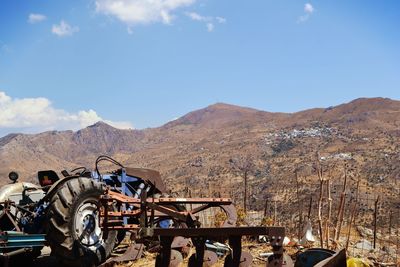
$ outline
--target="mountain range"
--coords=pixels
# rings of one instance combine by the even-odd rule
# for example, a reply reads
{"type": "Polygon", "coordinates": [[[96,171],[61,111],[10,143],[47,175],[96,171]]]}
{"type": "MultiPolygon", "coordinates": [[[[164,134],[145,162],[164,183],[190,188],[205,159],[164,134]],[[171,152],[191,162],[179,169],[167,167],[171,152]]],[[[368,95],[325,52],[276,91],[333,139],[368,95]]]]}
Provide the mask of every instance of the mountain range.
{"type": "Polygon", "coordinates": [[[101,121],[78,131],[50,131],[37,134],[10,134],[0,139],[0,184],[8,183],[7,174],[13,170],[18,172],[22,180],[35,181],[37,170],[54,169],[58,171],[83,166],[93,168],[95,159],[100,155],[109,155],[127,166],[154,168],[160,171],[170,191],[182,192],[189,188],[198,195],[208,195],[217,192],[230,195],[240,199],[243,183],[240,168],[234,167],[244,161],[251,161],[250,180],[250,202],[255,207],[260,206],[264,198],[273,191],[294,189],[293,172],[297,170],[303,183],[313,184],[317,179],[315,169],[318,162],[323,165],[326,173],[339,183],[345,165],[354,181],[360,178],[363,184],[372,188],[378,184],[388,198],[392,194],[390,190],[400,179],[400,101],[383,98],[360,98],[347,103],[326,108],[316,108],[294,113],[275,113],[221,103],[215,104],[189,113],[160,127],[140,130],[119,130],[101,121]]]}

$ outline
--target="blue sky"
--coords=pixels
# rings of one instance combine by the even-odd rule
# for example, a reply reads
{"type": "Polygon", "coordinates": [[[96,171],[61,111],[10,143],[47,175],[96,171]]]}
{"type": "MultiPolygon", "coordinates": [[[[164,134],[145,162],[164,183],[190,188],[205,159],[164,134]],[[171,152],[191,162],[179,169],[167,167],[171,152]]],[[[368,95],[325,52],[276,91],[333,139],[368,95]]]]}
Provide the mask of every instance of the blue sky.
{"type": "Polygon", "coordinates": [[[381,96],[400,100],[400,1],[357,1],[333,0],[315,1],[223,0],[87,0],[64,1],[0,0],[0,136],[12,132],[36,132],[55,129],[78,129],[98,119],[104,120],[116,126],[141,128],[158,126],[190,111],[218,102],[223,102],[272,111],[292,112],[314,107],[325,107],[349,101],[355,98],[381,96]]]}

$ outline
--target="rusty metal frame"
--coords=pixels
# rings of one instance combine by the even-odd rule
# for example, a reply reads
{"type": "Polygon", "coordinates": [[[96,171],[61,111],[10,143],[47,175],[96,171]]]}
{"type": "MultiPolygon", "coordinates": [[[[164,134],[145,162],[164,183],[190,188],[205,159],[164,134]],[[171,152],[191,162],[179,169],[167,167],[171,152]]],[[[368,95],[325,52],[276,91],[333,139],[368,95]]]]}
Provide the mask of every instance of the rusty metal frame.
{"type": "Polygon", "coordinates": [[[100,199],[100,223],[105,235],[111,230],[124,229],[136,232],[141,239],[158,237],[160,240],[161,250],[156,263],[156,267],[165,267],[169,266],[171,253],[171,245],[175,237],[180,236],[187,238],[191,238],[196,249],[196,253],[192,261],[189,261],[189,267],[198,267],[202,266],[206,240],[228,240],[229,244],[232,249],[231,255],[226,257],[224,266],[234,267],[238,267],[240,263],[242,251],[241,244],[242,236],[256,236],[263,235],[267,236],[272,247],[273,254],[268,260],[265,266],[275,266],[280,267],[283,263],[283,240],[285,236],[285,227],[229,227],[234,225],[225,223],[223,228],[198,228],[197,219],[194,215],[199,212],[212,207],[220,207],[226,212],[230,210],[225,207],[232,204],[232,200],[228,198],[148,198],[145,190],[141,195],[139,199],[130,197],[107,189],[100,199]],[[155,228],[152,223],[148,224],[148,218],[153,223],[155,216],[159,218],[167,217],[187,224],[188,228],[155,228]],[[177,211],[170,207],[175,204],[204,204],[196,208],[186,211],[177,211]],[[115,211],[115,206],[120,207],[125,204],[129,204],[136,210],[126,211],[115,211]],[[134,217],[139,219],[139,224],[134,224],[124,223],[124,217],[134,217]]]}
{"type": "Polygon", "coordinates": [[[10,222],[15,228],[15,232],[16,231],[20,232],[21,230],[17,222],[16,222],[11,214],[10,209],[11,206],[14,206],[17,210],[18,208],[13,201],[6,201],[0,203],[3,207],[2,213],[0,216],[0,220],[4,220],[4,218],[10,222]]]}
{"type": "Polygon", "coordinates": [[[122,218],[139,217],[141,218],[141,227],[147,226],[147,219],[150,215],[151,218],[158,217],[158,218],[167,217],[173,218],[179,221],[187,223],[190,226],[194,226],[197,220],[194,215],[208,208],[232,204],[232,200],[228,198],[147,198],[146,192],[143,192],[140,199],[127,196],[121,193],[115,192],[107,189],[100,199],[101,209],[100,216],[102,219],[101,224],[104,231],[119,229],[124,229],[129,230],[139,228],[136,224],[129,224],[123,222],[122,218]],[[170,206],[176,204],[205,204],[188,211],[177,211],[171,208],[170,206]],[[112,208],[115,203],[119,206],[123,204],[128,204],[136,208],[136,210],[126,211],[116,211],[112,208]]]}

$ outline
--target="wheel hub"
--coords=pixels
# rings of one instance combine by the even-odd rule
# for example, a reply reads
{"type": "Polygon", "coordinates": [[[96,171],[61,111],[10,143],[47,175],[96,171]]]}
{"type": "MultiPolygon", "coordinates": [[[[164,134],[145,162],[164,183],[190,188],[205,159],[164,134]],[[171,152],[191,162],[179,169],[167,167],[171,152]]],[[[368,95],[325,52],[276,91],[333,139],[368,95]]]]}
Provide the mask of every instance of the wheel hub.
{"type": "Polygon", "coordinates": [[[82,224],[85,232],[89,234],[90,234],[95,230],[96,224],[95,218],[94,218],[92,214],[87,214],[83,220],[82,224]]]}
{"type": "Polygon", "coordinates": [[[93,203],[84,203],[79,206],[75,218],[75,231],[77,235],[78,239],[83,245],[87,246],[91,246],[97,244],[101,239],[102,233],[101,229],[99,225],[98,211],[98,207],[93,203]]]}

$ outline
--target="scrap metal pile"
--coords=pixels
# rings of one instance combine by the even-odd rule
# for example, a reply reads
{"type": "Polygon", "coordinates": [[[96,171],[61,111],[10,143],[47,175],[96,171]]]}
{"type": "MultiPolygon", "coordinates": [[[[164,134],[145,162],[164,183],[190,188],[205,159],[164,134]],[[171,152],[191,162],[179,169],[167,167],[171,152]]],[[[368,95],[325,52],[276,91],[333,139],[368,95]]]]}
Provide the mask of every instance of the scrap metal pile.
{"type": "MultiPolygon", "coordinates": [[[[0,263],[4,266],[13,263],[14,256],[19,255],[33,259],[39,255],[43,246],[50,246],[52,255],[64,266],[111,266],[116,262],[137,260],[141,258],[144,250],[157,253],[155,267],[179,266],[188,256],[188,267],[212,266],[220,260],[224,260],[224,266],[252,266],[253,258],[250,253],[242,250],[242,236],[264,236],[271,246],[271,252],[266,259],[266,266],[294,266],[290,260],[285,262],[283,244],[286,230],[282,227],[236,227],[237,214],[230,198],[173,198],[169,196],[158,172],[147,169],[125,167],[113,159],[106,156],[100,156],[96,161],[94,172],[82,167],[69,171],[61,171],[64,177],[60,178],[54,171],[39,171],[38,176],[40,186],[28,183],[17,182],[16,172],[9,175],[13,183],[0,188],[0,263]],[[218,227],[202,227],[198,215],[209,208],[220,208],[226,215],[226,220],[218,227]],[[132,244],[121,257],[114,258],[110,257],[113,250],[128,234],[132,244]],[[105,161],[118,166],[117,170],[103,173],[99,169],[99,164],[105,161]],[[195,253],[190,255],[191,248],[195,248],[195,253]]],[[[342,266],[329,264],[323,266],[342,266]]]]}

